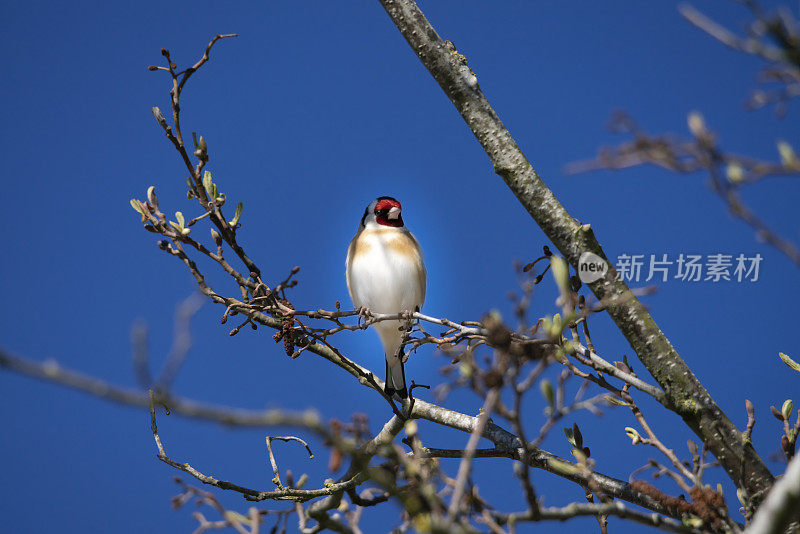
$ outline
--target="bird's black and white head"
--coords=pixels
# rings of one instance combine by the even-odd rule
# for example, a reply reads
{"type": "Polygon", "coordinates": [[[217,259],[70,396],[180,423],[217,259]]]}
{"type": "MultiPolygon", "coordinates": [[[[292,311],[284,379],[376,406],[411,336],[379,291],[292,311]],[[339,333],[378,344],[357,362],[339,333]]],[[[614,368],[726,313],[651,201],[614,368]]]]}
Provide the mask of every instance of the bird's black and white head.
{"type": "Polygon", "coordinates": [[[404,226],[401,211],[401,206],[400,202],[393,198],[388,196],[382,196],[371,202],[367,207],[361,221],[361,227],[368,228],[394,227],[396,228],[404,226]]]}

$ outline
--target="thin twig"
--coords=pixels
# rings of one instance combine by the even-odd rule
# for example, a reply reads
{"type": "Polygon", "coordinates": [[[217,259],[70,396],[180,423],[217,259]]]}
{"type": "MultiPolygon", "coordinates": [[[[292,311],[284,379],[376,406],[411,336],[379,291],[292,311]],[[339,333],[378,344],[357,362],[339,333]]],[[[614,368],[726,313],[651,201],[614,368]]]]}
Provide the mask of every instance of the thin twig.
{"type": "Polygon", "coordinates": [[[272,441],[277,440],[286,442],[293,441],[301,443],[307,450],[310,459],[315,458],[307,442],[298,437],[292,436],[266,436],[266,443],[268,450],[270,463],[274,473],[273,482],[280,488],[284,487],[281,481],[279,471],[272,448],[272,441]]]}

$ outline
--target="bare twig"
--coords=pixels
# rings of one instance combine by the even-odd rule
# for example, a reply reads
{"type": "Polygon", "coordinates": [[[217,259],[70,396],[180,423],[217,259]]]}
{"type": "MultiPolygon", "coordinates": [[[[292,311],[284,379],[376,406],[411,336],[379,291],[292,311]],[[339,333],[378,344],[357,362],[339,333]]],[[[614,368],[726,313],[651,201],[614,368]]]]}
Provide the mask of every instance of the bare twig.
{"type": "Polygon", "coordinates": [[[454,520],[461,507],[461,502],[464,495],[467,480],[471,471],[471,465],[478,442],[481,438],[485,427],[493,410],[499,394],[499,388],[493,388],[488,394],[485,401],[477,422],[470,436],[468,441],[458,469],[456,483],[448,509],[448,517],[450,521],[454,520]]]}
{"type": "MultiPolygon", "coordinates": [[[[669,459],[675,469],[684,477],[691,482],[693,486],[699,484],[695,474],[690,471],[675,454],[674,450],[667,447],[659,440],[655,433],[647,422],[641,411],[629,394],[623,392],[622,397],[627,403],[634,416],[647,434],[647,438],[639,436],[639,442],[646,445],[651,445],[669,459]]],[[[688,493],[692,488],[678,477],[674,477],[675,481],[688,493]]]]}
{"type": "Polygon", "coordinates": [[[336,495],[353,488],[367,480],[368,476],[364,470],[355,474],[350,478],[342,482],[327,485],[326,487],[314,490],[306,490],[282,487],[278,481],[279,488],[274,491],[261,491],[248,488],[204,474],[187,463],[180,463],[167,456],[159,435],[157,427],[153,402],[151,400],[150,405],[151,428],[158,450],[157,458],[167,464],[191,475],[203,483],[225,490],[233,491],[241,494],[249,501],[278,500],[289,500],[303,502],[318,497],[336,495]]]}
{"type": "MultiPolygon", "coordinates": [[[[279,410],[248,410],[203,403],[182,397],[156,392],[154,399],[157,404],[167,404],[173,413],[190,418],[210,421],[228,426],[257,427],[287,426],[307,429],[325,437],[328,432],[318,413],[312,410],[304,412],[295,412],[279,410]]],[[[65,368],[53,360],[39,362],[11,355],[0,349],[0,367],[87,393],[112,402],[146,408],[149,404],[149,393],[121,387],[65,368]]]]}
{"type": "Polygon", "coordinates": [[[191,321],[206,301],[199,293],[194,293],[182,301],[176,308],[174,326],[173,343],[162,370],[155,383],[156,389],[163,390],[168,389],[175,379],[192,346],[190,327],[191,321]]]}
{"type": "Polygon", "coordinates": [[[307,442],[298,437],[292,436],[266,436],[266,445],[267,445],[270,463],[274,473],[274,477],[272,481],[280,488],[284,487],[281,481],[278,467],[272,449],[272,441],[276,440],[288,442],[293,441],[303,444],[312,460],[314,456],[307,442]]]}
{"type": "Polygon", "coordinates": [[[574,503],[562,508],[540,508],[538,516],[534,517],[531,512],[525,512],[512,514],[494,513],[492,515],[499,525],[533,521],[557,520],[562,521],[575,517],[582,516],[614,515],[618,517],[630,519],[636,522],[672,532],[683,533],[698,533],[702,531],[685,526],[680,522],[655,514],[647,514],[628,508],[620,502],[611,502],[598,504],[584,504],[574,503]]]}
{"type": "Polygon", "coordinates": [[[642,131],[631,118],[623,113],[616,113],[610,126],[616,131],[629,132],[634,138],[615,147],[601,148],[598,155],[593,161],[573,163],[566,168],[568,173],[584,172],[599,169],[623,169],[641,165],[654,165],[677,173],[688,174],[700,171],[706,171],[710,178],[710,185],[715,194],[726,203],[731,214],[744,222],[755,230],[757,237],[780,251],[800,267],[800,250],[796,244],[781,236],[773,230],[745,204],[738,192],[741,187],[771,176],[797,176],[800,172],[800,164],[790,159],[784,162],[761,161],[735,154],[723,152],[716,142],[712,133],[707,130],[698,114],[690,115],[690,124],[694,123],[694,140],[672,135],[650,135],[642,131]],[[731,169],[736,169],[733,175],[731,169]]]}
{"type": "Polygon", "coordinates": [[[754,406],[750,400],[746,398],[745,402],[746,406],[746,410],[748,417],[746,428],[742,435],[742,439],[745,441],[751,441],[752,433],[755,423],[756,423],[754,406]]]}

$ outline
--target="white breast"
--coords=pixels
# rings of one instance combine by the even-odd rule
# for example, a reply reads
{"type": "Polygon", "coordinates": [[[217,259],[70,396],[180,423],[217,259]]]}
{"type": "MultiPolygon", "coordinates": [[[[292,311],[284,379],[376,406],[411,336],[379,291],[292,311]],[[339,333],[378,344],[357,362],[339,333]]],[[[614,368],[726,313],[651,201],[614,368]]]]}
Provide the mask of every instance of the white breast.
{"type": "Polygon", "coordinates": [[[417,306],[421,307],[425,298],[426,273],[420,251],[415,239],[406,229],[365,230],[355,237],[351,244],[347,259],[348,287],[352,300],[357,307],[363,306],[377,313],[397,313],[401,311],[414,311],[417,306]]]}

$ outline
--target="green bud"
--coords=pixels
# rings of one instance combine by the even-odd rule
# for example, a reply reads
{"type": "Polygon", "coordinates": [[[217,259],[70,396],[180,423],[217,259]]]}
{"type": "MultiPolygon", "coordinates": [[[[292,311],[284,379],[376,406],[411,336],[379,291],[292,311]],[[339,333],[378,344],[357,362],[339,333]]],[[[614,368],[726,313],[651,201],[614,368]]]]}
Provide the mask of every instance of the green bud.
{"type": "Polygon", "coordinates": [[[569,277],[569,270],[566,262],[560,257],[554,255],[550,257],[551,263],[551,270],[554,278],[562,294],[563,295],[569,291],[570,284],[569,277]]]}
{"type": "Polygon", "coordinates": [[[242,214],[243,209],[243,205],[240,201],[237,205],[233,219],[229,221],[229,225],[233,227],[237,225],[242,214]]]}
{"type": "Polygon", "coordinates": [[[307,483],[308,479],[308,475],[305,473],[303,473],[298,480],[296,484],[296,489],[300,489],[307,483]]]}
{"type": "Polygon", "coordinates": [[[548,379],[544,379],[540,381],[540,389],[542,394],[548,403],[550,407],[554,407],[554,391],[551,383],[548,379]]]}
{"type": "Polygon", "coordinates": [[[787,355],[779,351],[779,356],[784,363],[792,369],[796,371],[800,372],[800,364],[796,362],[791,358],[787,355]]]}
{"type": "Polygon", "coordinates": [[[212,238],[218,247],[222,245],[222,240],[220,234],[214,229],[212,228],[210,229],[212,238]]]}
{"type": "Polygon", "coordinates": [[[785,168],[793,170],[800,170],[800,160],[789,143],[782,141],[778,141],[777,146],[781,160],[781,162],[785,168]]]}
{"type": "Polygon", "coordinates": [[[607,394],[604,398],[607,404],[611,406],[628,406],[627,402],[612,394],[607,394]]]}
{"type": "Polygon", "coordinates": [[[735,162],[732,162],[727,164],[726,170],[726,174],[728,181],[735,184],[741,182],[744,178],[744,168],[740,164],[735,162]]]}
{"type": "Polygon", "coordinates": [[[564,433],[566,437],[568,442],[574,447],[577,446],[576,443],[574,433],[572,428],[564,428],[564,433]]]}
{"type": "Polygon", "coordinates": [[[230,523],[235,524],[249,524],[251,520],[238,512],[230,510],[225,510],[224,515],[225,519],[230,523]]]}
{"type": "Polygon", "coordinates": [[[737,498],[742,505],[742,506],[747,507],[747,494],[745,490],[741,488],[737,488],[736,493],[737,498]]]}
{"type": "Polygon", "coordinates": [[[146,209],[139,200],[135,199],[131,199],[130,202],[131,205],[134,210],[144,217],[147,217],[146,213],[146,209]]]}
{"type": "Polygon", "coordinates": [[[541,327],[542,331],[543,331],[549,335],[550,330],[551,332],[552,326],[552,319],[550,316],[546,316],[542,318],[541,319],[541,327]]]}
{"type": "Polygon", "coordinates": [[[414,436],[417,434],[418,426],[415,420],[408,420],[405,424],[404,426],[406,434],[410,437],[414,436]]]}
{"type": "Polygon", "coordinates": [[[200,136],[198,143],[198,147],[205,153],[207,152],[207,146],[206,142],[203,137],[204,136],[200,136]]]}
{"type": "Polygon", "coordinates": [[[411,506],[407,505],[407,509],[413,509],[415,513],[411,514],[414,529],[419,532],[433,532],[433,521],[429,512],[421,512],[420,514],[421,503],[417,503],[416,506],[411,506]]]}
{"type": "Polygon", "coordinates": [[[559,338],[563,329],[563,322],[560,314],[556,313],[552,318],[546,317],[543,323],[545,330],[549,337],[554,338],[559,338]]]}
{"type": "Polygon", "coordinates": [[[572,428],[573,432],[574,442],[575,446],[579,448],[583,448],[583,439],[582,434],[577,424],[578,423],[574,423],[572,428]]]}
{"type": "Polygon", "coordinates": [[[461,375],[465,378],[469,378],[472,376],[473,372],[472,368],[469,364],[465,363],[461,363],[459,367],[459,371],[461,375]]]}
{"type": "Polygon", "coordinates": [[[152,112],[154,116],[159,123],[160,123],[165,120],[164,119],[163,115],[159,107],[152,107],[152,112]]]}
{"type": "Polygon", "coordinates": [[[632,440],[632,444],[635,445],[641,443],[641,437],[638,432],[634,429],[630,427],[625,427],[625,431],[629,438],[632,440]]]}
{"type": "Polygon", "coordinates": [[[793,410],[793,402],[791,399],[787,399],[782,406],[781,412],[784,418],[784,420],[789,421],[793,410]]]}
{"type": "Polygon", "coordinates": [[[154,208],[158,209],[158,200],[154,192],[155,188],[154,186],[150,186],[147,191],[147,195],[148,201],[154,208]]]}
{"type": "Polygon", "coordinates": [[[181,230],[185,228],[185,220],[183,215],[182,212],[178,211],[175,214],[176,220],[178,221],[179,227],[181,230]]]}
{"type": "Polygon", "coordinates": [[[484,322],[489,323],[497,323],[501,324],[503,320],[500,311],[496,309],[491,309],[485,318],[484,322]]]}
{"type": "Polygon", "coordinates": [[[213,199],[216,195],[212,194],[214,191],[213,187],[214,185],[212,180],[212,176],[210,171],[206,170],[203,177],[202,182],[204,188],[209,198],[213,199]]]}
{"type": "Polygon", "coordinates": [[[697,111],[692,111],[688,116],[687,120],[689,129],[694,137],[699,138],[706,136],[708,132],[706,128],[703,116],[697,111]]]}
{"type": "Polygon", "coordinates": [[[682,517],[682,522],[684,526],[694,529],[698,529],[702,527],[704,523],[702,519],[694,515],[686,515],[682,517]]]}

